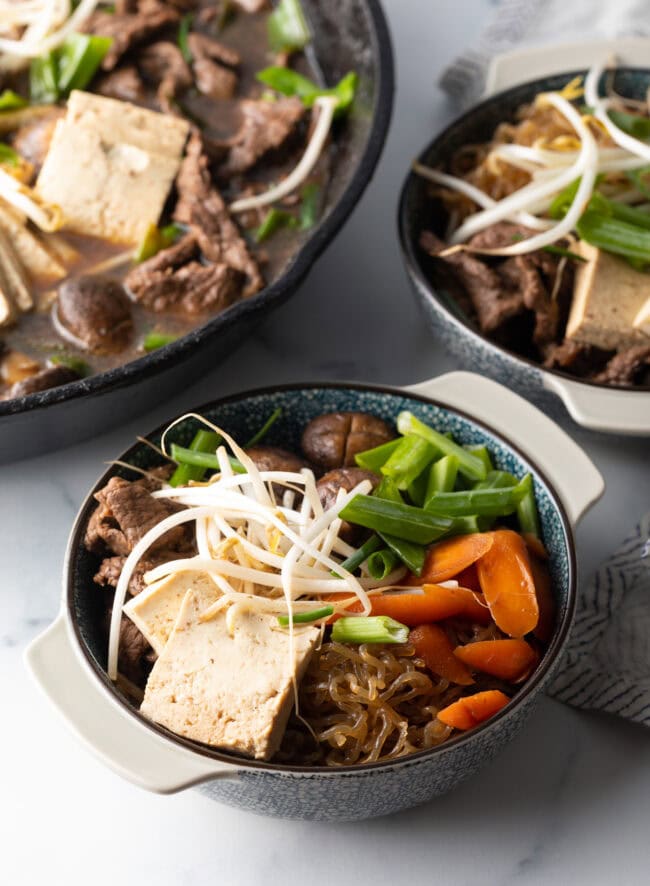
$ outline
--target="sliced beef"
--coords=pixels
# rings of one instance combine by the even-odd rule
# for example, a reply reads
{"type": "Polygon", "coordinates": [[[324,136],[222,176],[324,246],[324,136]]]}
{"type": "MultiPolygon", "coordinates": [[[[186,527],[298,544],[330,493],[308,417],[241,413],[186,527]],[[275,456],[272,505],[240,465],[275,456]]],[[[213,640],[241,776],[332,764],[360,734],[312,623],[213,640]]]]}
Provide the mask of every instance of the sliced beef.
{"type": "Polygon", "coordinates": [[[505,281],[511,291],[521,294],[524,306],[534,313],[535,319],[533,334],[533,341],[540,348],[555,340],[558,324],[558,311],[557,304],[552,300],[539,272],[528,256],[516,256],[506,260],[498,265],[497,272],[501,279],[505,281]]]}
{"type": "Polygon", "coordinates": [[[79,374],[69,367],[61,365],[57,365],[45,369],[21,381],[15,383],[9,390],[8,399],[20,397],[39,392],[78,380],[80,378],[79,374]]]}
{"type": "MultiPolygon", "coordinates": [[[[94,495],[99,504],[91,516],[86,530],[85,543],[88,550],[104,555],[108,552],[123,556],[127,556],[140,539],[154,526],[167,517],[179,510],[179,506],[169,500],[153,498],[150,494],[155,485],[152,480],[145,478],[135,481],[128,481],[119,477],[112,477],[107,484],[94,495]]],[[[178,526],[166,533],[151,546],[150,551],[179,548],[187,541],[185,526],[178,526]]]]}
{"type": "MultiPolygon", "coordinates": [[[[141,560],[136,567],[129,582],[128,592],[130,596],[135,596],[144,590],[147,586],[144,581],[145,573],[161,564],[187,555],[187,551],[167,550],[163,549],[141,560]]],[[[98,570],[93,579],[96,584],[102,587],[116,587],[126,560],[126,556],[111,556],[103,559],[98,570]]]]}
{"type": "Polygon", "coordinates": [[[533,235],[535,232],[527,227],[509,222],[498,222],[479,232],[472,237],[470,242],[474,247],[484,249],[502,248],[511,245],[516,242],[526,239],[533,235]]]}
{"type": "MultiPolygon", "coordinates": [[[[126,11],[127,5],[123,6],[124,11],[116,11],[112,13],[99,11],[90,16],[83,28],[85,32],[112,38],[113,42],[102,63],[102,70],[112,71],[125,53],[156,35],[166,26],[178,23],[180,16],[179,10],[158,0],[141,0],[134,11],[126,11]]],[[[132,9],[129,3],[128,10],[132,9]]]]}
{"type": "Polygon", "coordinates": [[[96,354],[107,354],[118,353],[127,346],[133,331],[133,323],[131,313],[131,304],[121,283],[109,277],[98,275],[84,275],[79,277],[68,278],[58,289],[58,297],[53,309],[57,324],[70,334],[75,343],[96,354]]]}
{"type": "Polygon", "coordinates": [[[241,56],[237,51],[221,42],[206,34],[195,32],[191,32],[188,36],[188,45],[191,53],[194,59],[201,58],[208,58],[221,64],[230,67],[236,67],[240,65],[241,61],[241,56]]]}
{"type": "Polygon", "coordinates": [[[594,381],[606,384],[611,384],[627,386],[642,383],[642,376],[650,367],[650,345],[641,345],[623,350],[610,359],[603,370],[595,376],[594,381]]]}
{"type": "Polygon", "coordinates": [[[142,686],[146,681],[148,674],[155,659],[155,654],[151,646],[136,626],[127,616],[123,616],[120,625],[118,668],[119,673],[137,685],[142,686]]]}
{"type": "Polygon", "coordinates": [[[177,180],[179,199],[174,212],[174,220],[189,225],[205,258],[209,261],[228,265],[247,276],[241,293],[246,297],[253,294],[262,288],[264,282],[258,266],[230,215],[223,199],[212,183],[208,165],[208,159],[204,150],[200,134],[194,130],[189,140],[177,180]]]}
{"type": "Polygon", "coordinates": [[[199,250],[197,240],[194,234],[190,233],[173,245],[160,251],[151,258],[137,265],[125,278],[126,285],[134,294],[145,285],[148,277],[155,272],[170,272],[195,259],[199,254],[199,250]]]}
{"type": "Polygon", "coordinates": [[[180,311],[192,315],[208,312],[215,313],[223,310],[235,301],[241,291],[244,280],[243,274],[225,263],[212,263],[204,265],[195,260],[175,270],[154,272],[141,276],[141,284],[137,286],[129,285],[134,297],[139,303],[156,312],[180,311]]]}
{"type": "Polygon", "coordinates": [[[305,115],[305,107],[300,99],[293,97],[287,97],[273,102],[247,99],[240,101],[240,109],[242,117],[239,131],[227,142],[230,149],[226,161],[219,169],[220,174],[227,177],[247,171],[269,152],[282,148],[296,131],[298,125],[305,115]]]}
{"type": "Polygon", "coordinates": [[[562,370],[579,377],[591,377],[600,371],[611,357],[611,353],[587,344],[583,344],[567,339],[560,344],[550,348],[547,356],[543,364],[545,368],[562,370]]]}
{"type": "Polygon", "coordinates": [[[53,108],[51,112],[19,127],[13,136],[12,141],[13,148],[34,167],[34,178],[38,175],[48,151],[57,121],[65,115],[65,110],[61,108],[53,108]]]}
{"type": "Polygon", "coordinates": [[[229,99],[233,97],[237,89],[238,77],[232,70],[207,58],[194,58],[193,67],[197,89],[203,94],[215,99],[229,99]]]}
{"type": "Polygon", "coordinates": [[[141,103],[145,100],[145,89],[141,78],[135,66],[129,65],[117,69],[106,75],[95,85],[94,90],[101,95],[118,100],[131,102],[136,104],[141,103]]]}
{"type": "Polygon", "coordinates": [[[161,109],[167,113],[175,112],[174,100],[178,93],[190,87],[193,81],[192,74],[178,46],[168,41],[158,41],[142,49],[138,55],[138,66],[145,78],[157,87],[156,98],[161,109]]]}
{"type": "Polygon", "coordinates": [[[323,414],[311,420],[304,429],[301,441],[302,450],[312,463],[326,469],[353,467],[355,463],[355,454],[375,447],[394,439],[395,434],[383,420],[373,415],[360,412],[339,412],[323,414]]]}

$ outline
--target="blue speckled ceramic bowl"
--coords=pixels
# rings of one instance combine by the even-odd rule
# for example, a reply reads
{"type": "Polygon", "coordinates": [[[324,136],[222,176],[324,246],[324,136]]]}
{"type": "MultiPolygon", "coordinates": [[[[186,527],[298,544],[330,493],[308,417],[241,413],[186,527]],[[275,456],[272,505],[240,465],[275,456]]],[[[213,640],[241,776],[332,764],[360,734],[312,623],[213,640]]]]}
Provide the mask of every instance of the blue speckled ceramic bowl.
{"type": "MultiPolygon", "coordinates": [[[[252,436],[275,407],[282,407],[283,417],[274,425],[267,442],[297,449],[304,424],[321,413],[342,410],[369,411],[391,422],[400,410],[409,409],[443,432],[450,431],[463,443],[487,445],[496,465],[519,476],[532,472],[558,605],[555,634],[539,667],[511,703],[484,726],[452,739],[440,747],[394,762],[335,769],[255,763],[182,739],[145,719],[110,683],[105,675],[106,652],[100,600],[92,582],[98,559],[83,548],[84,531],[95,504],[92,493],[114,475],[135,476],[121,467],[112,467],[100,478],[83,505],[71,535],[64,574],[64,596],[61,617],[26,653],[31,670],[76,732],[108,764],[129,779],[152,790],[170,793],[197,783],[212,798],[266,815],[297,818],[349,820],[385,814],[423,802],[452,788],[503,749],[524,722],[557,663],[567,637],[574,610],[576,571],[571,522],[602,492],[602,479],[579,448],[544,415],[498,384],[467,373],[452,373],[417,388],[421,392],[343,384],[289,387],[245,393],[195,409],[241,440],[252,436]],[[468,415],[465,410],[491,416],[507,433],[468,415]],[[520,446],[540,457],[524,454],[520,446]]],[[[142,466],[159,463],[155,451],[139,443],[118,457],[121,461],[142,466]]],[[[197,425],[191,419],[178,426],[175,439],[189,441],[197,425]]],[[[158,443],[162,427],[147,436],[158,443]]]]}
{"type": "MultiPolygon", "coordinates": [[[[441,203],[429,197],[430,185],[421,177],[410,172],[403,185],[398,212],[398,223],[403,259],[415,293],[437,338],[464,367],[487,375],[512,387],[556,417],[564,417],[565,409],[578,424],[596,431],[635,435],[650,435],[650,387],[629,389],[583,381],[560,371],[543,369],[539,364],[518,355],[481,335],[474,324],[463,315],[451,293],[441,265],[425,253],[417,244],[422,230],[429,229],[442,236],[446,226],[446,213],[441,203]]],[[[539,92],[557,90],[585,71],[573,71],[531,81],[494,94],[454,121],[423,150],[418,159],[423,164],[444,169],[455,152],[462,146],[487,142],[500,122],[515,119],[517,108],[531,101],[539,92]]],[[[613,86],[620,95],[645,100],[650,83],[650,69],[619,68],[613,86]]]]}

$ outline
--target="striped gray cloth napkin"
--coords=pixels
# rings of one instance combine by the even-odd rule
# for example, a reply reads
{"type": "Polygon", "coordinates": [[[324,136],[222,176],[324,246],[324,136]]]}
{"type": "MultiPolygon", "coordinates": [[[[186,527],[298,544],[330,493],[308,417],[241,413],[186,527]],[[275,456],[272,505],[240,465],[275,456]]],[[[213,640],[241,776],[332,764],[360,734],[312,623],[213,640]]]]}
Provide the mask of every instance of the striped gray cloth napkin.
{"type": "Polygon", "coordinates": [[[650,0],[547,0],[497,0],[495,10],[476,46],[467,50],[444,71],[440,80],[440,86],[455,102],[464,107],[476,102],[482,95],[490,60],[497,55],[525,46],[536,46],[621,37],[650,36],[650,0]]]}
{"type": "Polygon", "coordinates": [[[561,668],[548,693],[558,700],[580,708],[607,711],[650,727],[650,513],[648,513],[615,553],[602,564],[590,581],[579,593],[577,615],[568,650],[561,668]]]}

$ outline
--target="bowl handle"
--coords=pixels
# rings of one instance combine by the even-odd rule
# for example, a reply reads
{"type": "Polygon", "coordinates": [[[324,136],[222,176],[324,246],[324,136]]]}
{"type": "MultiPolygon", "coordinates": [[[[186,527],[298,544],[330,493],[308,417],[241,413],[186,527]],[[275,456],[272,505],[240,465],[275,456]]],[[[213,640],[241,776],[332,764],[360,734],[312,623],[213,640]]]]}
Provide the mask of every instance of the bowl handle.
{"type": "Polygon", "coordinates": [[[558,395],[572,418],[580,425],[596,431],[615,433],[627,435],[650,435],[650,394],[632,390],[608,389],[604,387],[586,384],[544,373],[544,387],[558,395]]]}
{"type": "Polygon", "coordinates": [[[575,525],[586,511],[601,495],[604,489],[604,479],[582,449],[562,430],[539,410],[502,385],[474,373],[457,371],[405,388],[408,392],[426,396],[463,411],[502,432],[504,436],[530,456],[553,485],[565,508],[571,522],[575,525]]]}
{"type": "Polygon", "coordinates": [[[150,791],[163,794],[173,793],[208,779],[238,777],[238,768],[213,760],[206,759],[181,747],[172,745],[129,715],[97,685],[97,681],[79,657],[69,631],[65,614],[61,613],[55,621],[27,647],[25,654],[26,665],[40,687],[80,740],[107,765],[127,780],[150,791]]]}

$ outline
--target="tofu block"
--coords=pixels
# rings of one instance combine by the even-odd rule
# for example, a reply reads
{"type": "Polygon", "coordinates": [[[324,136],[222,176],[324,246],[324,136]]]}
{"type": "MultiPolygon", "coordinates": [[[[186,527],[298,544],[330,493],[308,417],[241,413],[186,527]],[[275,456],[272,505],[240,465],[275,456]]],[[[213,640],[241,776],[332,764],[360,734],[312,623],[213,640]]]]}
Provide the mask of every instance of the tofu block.
{"type": "Polygon", "coordinates": [[[623,260],[588,244],[583,241],[571,249],[582,255],[588,261],[577,264],[573,296],[566,332],[568,338],[607,349],[623,349],[648,342],[648,338],[640,328],[634,326],[635,316],[650,297],[650,275],[637,271],[623,260]]]}
{"type": "Polygon", "coordinates": [[[74,90],[70,96],[65,117],[57,122],[49,150],[36,184],[37,193],[46,201],[58,205],[62,210],[65,229],[135,246],[139,243],[150,226],[157,224],[171,186],[178,172],[189,127],[188,121],[138,107],[134,104],[74,90]]]}
{"type": "Polygon", "coordinates": [[[222,594],[210,577],[204,573],[185,571],[168,576],[153,584],[129,601],[123,611],[135,624],[153,648],[157,655],[161,655],[176,623],[183,600],[189,589],[200,595],[204,610],[222,594]]]}
{"type": "Polygon", "coordinates": [[[319,638],[319,630],[314,627],[302,627],[295,631],[295,655],[292,663],[289,659],[289,633],[279,628],[275,616],[244,611],[236,616],[234,636],[230,636],[224,610],[208,621],[200,622],[199,617],[204,608],[200,595],[190,589],[184,598],[175,627],[163,652],[157,660],[149,677],[141,709],[146,716],[181,736],[261,760],[269,760],[278,749],[294,702],[292,677],[301,680],[319,638]]]}

